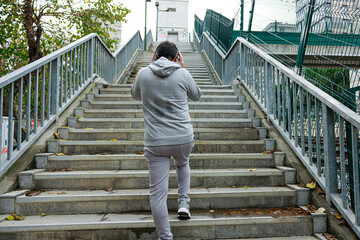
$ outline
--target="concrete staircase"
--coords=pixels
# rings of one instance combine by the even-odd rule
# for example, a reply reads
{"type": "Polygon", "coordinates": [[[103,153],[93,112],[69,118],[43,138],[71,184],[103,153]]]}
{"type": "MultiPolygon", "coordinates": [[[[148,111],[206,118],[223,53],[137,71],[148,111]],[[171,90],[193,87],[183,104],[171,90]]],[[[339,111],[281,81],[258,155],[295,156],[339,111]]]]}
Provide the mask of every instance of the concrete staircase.
{"type": "MultiPolygon", "coordinates": [[[[68,126],[59,129],[61,139],[48,139],[48,153],[36,155],[36,169],[21,172],[19,176],[20,189],[0,196],[2,219],[12,212],[26,216],[23,221],[8,221],[4,220],[0,222],[0,239],[157,239],[150,211],[149,198],[147,162],[142,154],[144,129],[142,104],[132,99],[129,90],[139,69],[150,64],[153,49],[143,53],[136,63],[127,84],[117,84],[106,86],[98,84],[75,111],[74,116],[68,118],[68,126]]],[[[308,214],[303,206],[309,203],[309,191],[296,185],[296,170],[282,165],[286,154],[275,151],[275,139],[267,139],[267,129],[260,126],[260,121],[240,90],[227,86],[216,85],[215,80],[201,54],[195,52],[191,44],[178,44],[185,59],[185,66],[190,72],[202,90],[203,95],[200,102],[190,102],[189,107],[196,138],[196,143],[191,158],[191,201],[192,219],[187,221],[177,220],[177,187],[175,171],[171,170],[170,177],[168,205],[170,213],[170,220],[175,239],[223,239],[238,238],[299,239],[307,240],[316,239],[313,234],[326,230],[325,215],[318,213],[308,214]]]]}

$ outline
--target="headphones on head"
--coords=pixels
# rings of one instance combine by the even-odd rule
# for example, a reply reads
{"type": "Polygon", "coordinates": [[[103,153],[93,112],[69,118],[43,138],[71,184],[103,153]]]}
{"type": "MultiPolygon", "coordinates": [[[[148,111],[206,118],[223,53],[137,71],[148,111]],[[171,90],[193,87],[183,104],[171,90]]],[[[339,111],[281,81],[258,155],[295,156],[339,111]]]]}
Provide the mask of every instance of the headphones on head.
{"type": "MultiPolygon", "coordinates": [[[[159,46],[158,46],[155,51],[154,54],[155,52],[154,57],[154,61],[158,60],[159,59],[158,50],[159,46]]],[[[177,48],[177,53],[175,57],[176,57],[179,62],[180,62],[180,56],[179,51],[177,48]]]]}

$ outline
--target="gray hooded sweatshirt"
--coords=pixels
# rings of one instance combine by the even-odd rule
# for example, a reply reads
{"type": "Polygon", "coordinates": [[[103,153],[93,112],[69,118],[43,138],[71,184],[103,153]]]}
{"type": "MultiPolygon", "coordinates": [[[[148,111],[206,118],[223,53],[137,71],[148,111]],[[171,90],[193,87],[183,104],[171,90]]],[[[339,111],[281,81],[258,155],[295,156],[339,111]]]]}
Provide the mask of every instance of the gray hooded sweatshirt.
{"type": "Polygon", "coordinates": [[[179,63],[172,62],[162,56],[161,58],[140,70],[137,75],[134,83],[131,89],[131,93],[134,99],[142,101],[143,105],[145,128],[145,132],[144,136],[145,146],[157,146],[174,145],[187,143],[192,141],[194,137],[193,130],[190,120],[188,102],[188,98],[194,101],[198,101],[201,96],[201,91],[190,74],[186,69],[180,67],[179,63]]]}

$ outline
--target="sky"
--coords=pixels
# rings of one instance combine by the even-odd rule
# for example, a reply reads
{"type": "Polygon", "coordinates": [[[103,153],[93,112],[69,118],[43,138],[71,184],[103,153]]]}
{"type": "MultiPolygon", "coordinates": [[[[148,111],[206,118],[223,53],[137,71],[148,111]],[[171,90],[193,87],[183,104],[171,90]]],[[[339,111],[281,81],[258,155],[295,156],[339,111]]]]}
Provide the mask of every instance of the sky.
{"type": "MultiPolygon", "coordinates": [[[[290,12],[290,8],[287,2],[293,2],[290,0],[256,0],[255,10],[253,30],[260,30],[266,26],[269,22],[273,22],[275,19],[279,21],[292,23],[294,21],[294,17],[290,12]]],[[[195,13],[200,19],[204,19],[207,9],[211,9],[220,13],[230,19],[233,19],[240,6],[240,0],[189,0],[189,12],[188,16],[189,32],[192,35],[194,20],[195,13]]],[[[139,29],[142,36],[144,32],[145,12],[145,0],[116,0],[117,2],[122,3],[132,11],[126,18],[127,22],[123,23],[122,40],[122,45],[135,34],[139,29]]],[[[156,19],[156,13],[155,0],[147,3],[147,30],[151,29],[153,33],[153,37],[155,37],[156,19]]],[[[251,0],[245,0],[244,21],[244,29],[247,29],[249,16],[249,12],[251,4],[251,0]]]]}

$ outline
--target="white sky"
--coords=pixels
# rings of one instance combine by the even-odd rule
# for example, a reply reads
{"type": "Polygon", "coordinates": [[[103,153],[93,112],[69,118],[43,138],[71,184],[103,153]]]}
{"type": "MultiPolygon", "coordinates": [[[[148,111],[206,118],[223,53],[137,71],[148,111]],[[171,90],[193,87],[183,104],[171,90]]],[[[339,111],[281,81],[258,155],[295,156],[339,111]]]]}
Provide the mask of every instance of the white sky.
{"type": "MultiPolygon", "coordinates": [[[[294,23],[294,13],[292,8],[290,12],[289,0],[256,0],[254,22],[252,29],[255,30],[260,30],[266,26],[269,22],[273,22],[274,20],[291,23],[294,23]]],[[[188,16],[189,30],[192,39],[192,34],[194,22],[194,14],[197,14],[199,18],[203,20],[208,8],[220,13],[230,19],[233,19],[240,5],[240,0],[189,0],[189,12],[188,16]]],[[[129,38],[139,30],[143,36],[144,30],[145,0],[115,0],[122,3],[132,11],[126,18],[128,23],[123,23],[122,40],[123,45],[129,38]]],[[[147,4],[147,11],[148,15],[147,20],[147,31],[152,28],[153,36],[155,38],[156,19],[156,13],[155,0],[153,0],[147,4]]],[[[247,30],[251,0],[245,0],[244,21],[244,30],[247,30]]]]}

